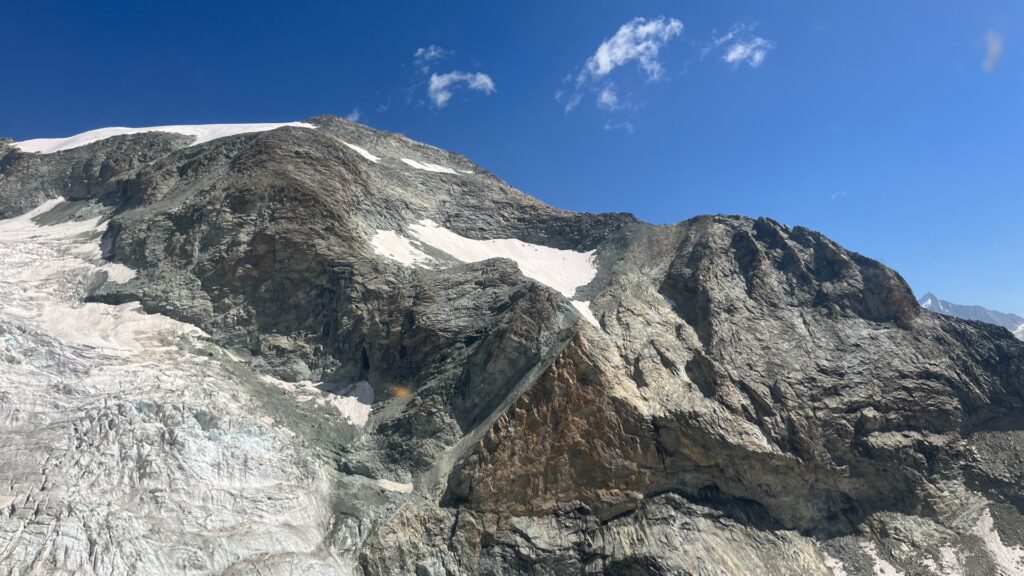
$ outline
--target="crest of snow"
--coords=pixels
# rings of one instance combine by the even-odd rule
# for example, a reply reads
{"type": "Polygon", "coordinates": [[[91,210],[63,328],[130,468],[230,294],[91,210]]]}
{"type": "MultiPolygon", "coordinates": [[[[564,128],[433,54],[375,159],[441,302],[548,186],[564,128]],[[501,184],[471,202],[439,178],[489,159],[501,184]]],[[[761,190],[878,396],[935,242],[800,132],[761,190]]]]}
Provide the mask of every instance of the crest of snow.
{"type": "Polygon", "coordinates": [[[114,127],[93,130],[65,138],[38,138],[14,143],[14,146],[23,151],[46,154],[72,149],[117,136],[151,132],[166,132],[195,137],[191,146],[197,145],[221,138],[240,134],[267,131],[286,126],[315,129],[314,125],[301,122],[282,123],[220,124],[194,125],[178,125],[138,128],[114,127]]]}
{"type": "Polygon", "coordinates": [[[586,301],[570,300],[571,304],[579,311],[582,317],[596,327],[600,328],[600,324],[590,309],[590,302],[586,301]]]}
{"type": "Polygon", "coordinates": [[[571,299],[578,288],[591,282],[598,272],[593,260],[595,251],[580,252],[527,243],[517,239],[502,239],[476,240],[462,236],[442,227],[429,219],[410,226],[410,233],[417,240],[463,262],[476,262],[494,258],[507,258],[515,261],[522,273],[526,276],[550,287],[571,299]]]}
{"type": "Polygon", "coordinates": [[[343,141],[343,144],[358,153],[362,156],[368,160],[375,163],[379,162],[381,158],[374,155],[365,149],[359,146],[343,141]]]}
{"type": "Polygon", "coordinates": [[[316,383],[306,380],[295,382],[289,382],[266,375],[262,375],[263,381],[276,386],[295,396],[296,400],[303,402],[313,401],[322,406],[329,406],[333,408],[351,424],[360,427],[365,426],[372,411],[373,391],[369,384],[364,381],[356,383],[343,393],[326,392],[319,387],[323,383],[316,383]]]}
{"type": "Polygon", "coordinates": [[[393,231],[377,231],[371,240],[375,253],[397,261],[407,266],[416,265],[422,266],[431,261],[431,257],[414,247],[408,239],[393,231]]]}
{"type": "Polygon", "coordinates": [[[1022,324],[1017,328],[1015,329],[1014,333],[1016,337],[1022,340],[1024,340],[1024,324],[1022,324]]]}
{"type": "Polygon", "coordinates": [[[1001,573],[1010,574],[1019,574],[1024,573],[1024,548],[1006,546],[1002,541],[995,527],[990,511],[986,507],[973,529],[973,533],[982,540],[991,558],[1001,573]]]}
{"type": "Polygon", "coordinates": [[[405,158],[401,158],[402,162],[414,168],[425,171],[458,175],[457,171],[447,167],[431,163],[427,163],[405,158]]]}
{"type": "Polygon", "coordinates": [[[384,479],[378,479],[377,484],[386,490],[404,493],[411,493],[413,490],[413,484],[409,483],[400,483],[384,479]]]}

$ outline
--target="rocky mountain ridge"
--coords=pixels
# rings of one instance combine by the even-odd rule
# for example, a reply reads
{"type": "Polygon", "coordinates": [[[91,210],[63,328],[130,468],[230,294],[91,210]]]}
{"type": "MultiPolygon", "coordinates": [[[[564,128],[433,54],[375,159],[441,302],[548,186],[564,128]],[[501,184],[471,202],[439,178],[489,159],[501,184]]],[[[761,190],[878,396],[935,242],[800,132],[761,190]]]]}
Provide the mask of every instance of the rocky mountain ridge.
{"type": "Polygon", "coordinates": [[[921,306],[931,311],[968,320],[975,320],[1004,327],[1013,333],[1019,339],[1024,340],[1024,317],[1014,314],[999,312],[975,305],[965,305],[955,304],[941,299],[929,292],[919,299],[921,306]]]}
{"type": "MultiPolygon", "coordinates": [[[[768,219],[705,215],[670,226],[652,226],[626,214],[579,214],[553,208],[508,186],[464,157],[328,115],[295,124],[196,143],[194,134],[154,131],[125,134],[50,153],[26,152],[13,143],[0,143],[0,216],[39,237],[38,262],[76,278],[74,291],[54,295],[64,307],[132,311],[195,328],[187,334],[154,327],[124,366],[161,365],[161,354],[208,358],[218,379],[183,373],[159,390],[133,386],[108,392],[109,403],[124,407],[104,414],[68,400],[96,394],[91,383],[118,380],[91,367],[105,344],[75,340],[41,317],[5,309],[0,321],[8,346],[0,389],[8,393],[0,485],[9,485],[8,507],[0,515],[0,566],[19,573],[35,566],[52,573],[289,573],[302,569],[349,574],[734,574],[1013,573],[1024,560],[1019,463],[1024,460],[1024,345],[1001,329],[927,312],[897,273],[806,228],[790,228],[768,219]],[[103,478],[124,465],[98,459],[113,442],[148,472],[77,486],[82,461],[103,478]],[[241,502],[235,510],[176,489],[170,471],[197,468],[219,502],[241,502]],[[300,503],[280,515],[318,519],[292,528],[247,529],[286,502],[300,503]],[[62,459],[25,425],[27,413],[73,444],[62,459]],[[206,442],[220,462],[202,462],[181,444],[206,442]],[[109,511],[99,519],[75,522],[79,508],[101,505],[109,511]],[[274,452],[291,455],[278,477],[268,476],[274,452]],[[39,379],[78,366],[81,380],[39,379]],[[68,347],[55,365],[37,363],[58,345],[68,347]],[[169,516],[181,524],[152,531],[153,522],[169,516]],[[47,417],[50,402],[60,402],[65,418],[47,417]],[[283,494],[251,487],[291,486],[283,494]]],[[[45,293],[56,280],[11,276],[9,294],[45,293]]]]}

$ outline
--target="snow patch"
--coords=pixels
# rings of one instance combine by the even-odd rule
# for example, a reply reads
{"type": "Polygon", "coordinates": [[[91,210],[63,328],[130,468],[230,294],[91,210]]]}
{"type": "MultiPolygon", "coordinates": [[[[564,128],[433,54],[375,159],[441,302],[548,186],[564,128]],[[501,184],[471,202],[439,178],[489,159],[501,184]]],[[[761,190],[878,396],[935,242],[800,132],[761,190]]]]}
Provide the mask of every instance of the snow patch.
{"type": "Polygon", "coordinates": [[[409,483],[399,483],[384,479],[377,479],[377,484],[386,490],[409,494],[413,491],[413,484],[409,483]]]}
{"type": "Polygon", "coordinates": [[[597,269],[594,263],[594,251],[580,252],[527,243],[517,239],[474,240],[457,234],[430,220],[422,220],[410,227],[410,233],[417,240],[463,262],[477,262],[493,258],[506,258],[514,260],[524,275],[556,290],[571,299],[578,288],[591,282],[597,276],[597,269]]]}
{"type": "Polygon", "coordinates": [[[178,337],[192,335],[200,337],[207,336],[203,331],[193,325],[182,323],[160,314],[144,314],[140,304],[136,302],[116,306],[96,303],[86,303],[79,305],[55,305],[42,308],[36,318],[40,326],[51,335],[64,341],[104,350],[110,353],[136,351],[159,348],[158,343],[178,337]]]}
{"type": "Polygon", "coordinates": [[[415,248],[409,240],[394,231],[377,231],[371,239],[371,243],[375,253],[397,261],[408,266],[418,265],[423,266],[433,260],[430,256],[415,248]]]}
{"type": "Polygon", "coordinates": [[[102,128],[63,138],[39,138],[14,143],[14,146],[25,152],[48,154],[80,147],[113,137],[118,136],[150,132],[165,132],[191,136],[195,138],[190,146],[194,146],[224,137],[247,133],[267,131],[286,126],[316,129],[314,125],[301,122],[282,123],[217,124],[197,125],[176,125],[140,128],[114,127],[102,128]]]}
{"type": "Polygon", "coordinates": [[[823,552],[824,558],[824,566],[830,570],[833,576],[849,576],[845,569],[845,565],[839,560],[823,552]]]}
{"type": "Polygon", "coordinates": [[[1017,547],[1010,547],[1005,545],[994,526],[994,522],[989,509],[986,508],[971,531],[982,540],[994,563],[1007,574],[1024,574],[1024,549],[1017,547]]]}
{"type": "Polygon", "coordinates": [[[101,269],[106,272],[108,281],[110,281],[121,284],[125,283],[135,278],[137,274],[136,271],[120,263],[109,262],[103,265],[101,269]]]}
{"type": "Polygon", "coordinates": [[[333,408],[351,424],[360,427],[365,426],[372,411],[373,395],[373,388],[365,381],[358,382],[341,393],[324,391],[320,388],[324,383],[316,383],[306,380],[295,382],[289,382],[266,375],[262,375],[263,381],[276,386],[294,395],[296,399],[301,402],[313,401],[322,406],[329,406],[333,408]]]}
{"type": "Polygon", "coordinates": [[[343,144],[356,152],[368,160],[375,163],[379,162],[382,159],[379,157],[374,155],[365,149],[357,145],[342,141],[343,144]]]}
{"type": "Polygon", "coordinates": [[[401,158],[401,161],[412,167],[417,169],[431,172],[452,174],[457,176],[459,172],[450,168],[432,163],[427,163],[405,158],[401,158]]]}
{"type": "Polygon", "coordinates": [[[875,576],[904,576],[903,572],[900,571],[891,564],[879,556],[875,544],[871,542],[862,543],[861,548],[873,563],[873,572],[875,576]]]}
{"type": "Polygon", "coordinates": [[[586,320],[599,329],[600,325],[590,308],[590,301],[585,301],[571,300],[571,303],[582,316],[586,320]]]}

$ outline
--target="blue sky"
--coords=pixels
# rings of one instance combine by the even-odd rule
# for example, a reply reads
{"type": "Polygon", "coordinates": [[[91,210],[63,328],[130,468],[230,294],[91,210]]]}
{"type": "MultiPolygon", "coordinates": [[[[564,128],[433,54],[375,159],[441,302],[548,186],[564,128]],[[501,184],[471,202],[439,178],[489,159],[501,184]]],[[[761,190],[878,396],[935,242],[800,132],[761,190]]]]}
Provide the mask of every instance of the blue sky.
{"type": "Polygon", "coordinates": [[[21,139],[68,135],[97,127],[293,120],[320,113],[359,114],[361,122],[466,154],[512,184],[552,204],[578,211],[630,211],[651,222],[674,222],[700,213],[740,213],[819,229],[846,246],[900,270],[919,294],[930,290],[949,300],[1024,313],[1024,3],[1014,1],[714,2],[326,2],[34,2],[5,4],[0,25],[0,135],[21,139]]]}

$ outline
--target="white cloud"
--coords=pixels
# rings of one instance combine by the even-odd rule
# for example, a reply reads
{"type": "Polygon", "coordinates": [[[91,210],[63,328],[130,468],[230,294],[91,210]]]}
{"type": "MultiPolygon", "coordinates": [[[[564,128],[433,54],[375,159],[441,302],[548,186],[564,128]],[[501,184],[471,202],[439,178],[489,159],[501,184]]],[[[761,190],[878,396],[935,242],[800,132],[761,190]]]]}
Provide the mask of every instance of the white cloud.
{"type": "Polygon", "coordinates": [[[608,110],[615,110],[620,107],[619,100],[613,84],[609,84],[600,90],[597,97],[597,107],[608,110]]]}
{"type": "Polygon", "coordinates": [[[578,106],[582,99],[582,95],[577,92],[568,97],[565,108],[566,113],[571,111],[578,106]]]}
{"type": "Polygon", "coordinates": [[[427,72],[434,62],[451,56],[453,52],[445,50],[439,46],[435,45],[431,45],[418,48],[414,53],[414,62],[423,72],[427,72]]]}
{"type": "Polygon", "coordinates": [[[996,69],[1003,52],[1003,36],[999,33],[994,31],[988,33],[985,38],[986,42],[986,55],[982,65],[984,71],[990,73],[996,69]]]}
{"type": "Polygon", "coordinates": [[[755,68],[760,66],[764,61],[768,52],[774,48],[774,44],[759,36],[751,35],[757,24],[736,23],[727,33],[720,35],[714,35],[711,41],[701,50],[701,59],[728,43],[723,55],[723,61],[737,66],[744,62],[755,68]]]}
{"type": "Polygon", "coordinates": [[[701,54],[702,59],[715,49],[735,38],[739,35],[747,31],[752,31],[754,27],[743,23],[737,23],[726,33],[722,35],[713,37],[711,41],[702,49],[701,54]]]}
{"type": "Polygon", "coordinates": [[[659,80],[664,72],[659,57],[660,51],[672,39],[682,34],[683,25],[678,19],[661,17],[650,20],[640,17],[634,18],[621,26],[613,36],[604,40],[576,74],[567,75],[563,80],[567,83],[574,82],[575,86],[571,95],[560,92],[555,97],[560,102],[565,101],[565,112],[570,112],[580,104],[585,92],[594,92],[596,106],[605,110],[613,111],[629,107],[620,100],[613,84],[609,82],[598,89],[595,85],[601,83],[618,68],[634,62],[649,81],[659,80]]]}
{"type": "Polygon", "coordinates": [[[470,89],[490,94],[496,91],[495,84],[489,75],[482,73],[469,73],[457,71],[453,71],[440,75],[432,73],[428,88],[428,96],[435,107],[442,108],[446,106],[453,94],[452,91],[457,84],[463,83],[470,89]]]}
{"type": "Polygon", "coordinates": [[[351,112],[345,116],[346,119],[353,122],[357,122],[361,119],[362,115],[361,111],[357,108],[353,108],[351,112]]]}
{"type": "Polygon", "coordinates": [[[583,69],[577,78],[577,83],[581,84],[592,78],[600,78],[606,76],[618,67],[635,61],[651,80],[659,78],[662,73],[662,67],[658,59],[659,50],[674,37],[679,36],[683,30],[683,25],[678,19],[659,17],[651,21],[638,17],[621,26],[614,36],[604,41],[586,62],[583,69]]]}
{"type": "Polygon", "coordinates": [[[768,52],[775,47],[772,43],[760,37],[754,37],[750,39],[738,41],[734,43],[727,48],[723,59],[730,64],[738,65],[744,62],[748,63],[752,67],[757,68],[763,63],[768,52]]]}

